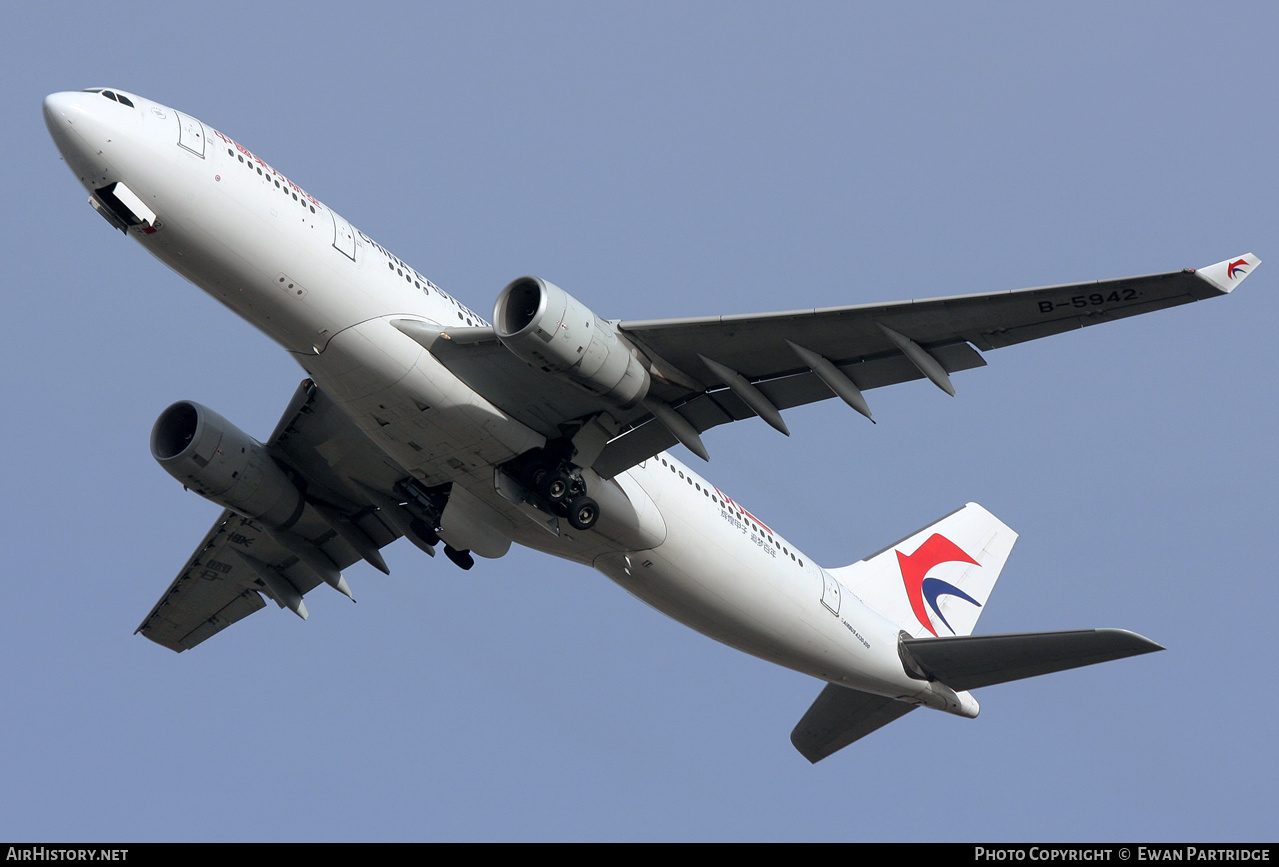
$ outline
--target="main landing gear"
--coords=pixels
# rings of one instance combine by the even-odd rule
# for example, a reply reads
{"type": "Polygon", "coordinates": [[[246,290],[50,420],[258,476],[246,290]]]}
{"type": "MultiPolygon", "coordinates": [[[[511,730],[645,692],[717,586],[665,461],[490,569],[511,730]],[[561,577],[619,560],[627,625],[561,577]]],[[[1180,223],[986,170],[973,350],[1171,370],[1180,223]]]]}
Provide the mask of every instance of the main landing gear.
{"type": "Polygon", "coordinates": [[[576,468],[566,471],[560,468],[541,467],[533,471],[531,478],[533,490],[553,512],[566,518],[573,528],[580,531],[588,530],[595,524],[599,516],[599,507],[595,500],[587,495],[585,484],[576,468]]]}
{"type": "Polygon", "coordinates": [[[510,466],[513,475],[522,481],[548,511],[565,518],[575,530],[585,531],[593,527],[600,515],[599,504],[589,496],[580,469],[564,458],[557,456],[556,450],[548,448],[520,456],[510,466]]]}
{"type": "Polygon", "coordinates": [[[447,558],[461,569],[466,570],[470,570],[474,565],[474,560],[473,556],[469,550],[464,550],[460,551],[445,543],[444,552],[447,558]]]}
{"type": "MultiPolygon", "coordinates": [[[[411,478],[398,483],[395,490],[405,501],[405,507],[413,517],[409,525],[409,530],[426,548],[434,556],[433,549],[441,540],[438,532],[451,489],[451,485],[428,487],[411,478]]],[[[462,570],[470,570],[475,562],[470,550],[459,550],[446,543],[444,549],[445,556],[462,570]]]]}

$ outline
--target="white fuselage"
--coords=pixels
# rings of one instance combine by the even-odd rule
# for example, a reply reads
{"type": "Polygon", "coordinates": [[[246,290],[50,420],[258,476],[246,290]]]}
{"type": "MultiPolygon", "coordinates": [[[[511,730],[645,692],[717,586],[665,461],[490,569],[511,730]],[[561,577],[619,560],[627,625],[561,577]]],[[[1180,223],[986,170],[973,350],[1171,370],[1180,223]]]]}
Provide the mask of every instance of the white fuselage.
{"type": "Polygon", "coordinates": [[[90,192],[120,181],[155,214],[155,226],[128,230],[148,251],[284,346],[377,447],[408,473],[432,485],[450,482],[470,494],[469,521],[440,531],[448,543],[484,556],[500,556],[511,541],[594,567],[658,610],[726,644],[817,678],[956,712],[954,692],[907,676],[897,655],[898,627],[843,591],[841,601],[823,603],[823,590],[834,578],[667,453],[651,458],[611,481],[593,479],[591,491],[601,502],[601,519],[590,531],[549,534],[494,490],[494,466],[544,443],[543,436],[515,420],[459,380],[420,345],[390,324],[392,319],[414,319],[445,326],[488,325],[482,319],[243,147],[192,117],[128,93],[131,107],[95,92],[53,94],[45,100],[46,124],[71,168],[90,192]]]}

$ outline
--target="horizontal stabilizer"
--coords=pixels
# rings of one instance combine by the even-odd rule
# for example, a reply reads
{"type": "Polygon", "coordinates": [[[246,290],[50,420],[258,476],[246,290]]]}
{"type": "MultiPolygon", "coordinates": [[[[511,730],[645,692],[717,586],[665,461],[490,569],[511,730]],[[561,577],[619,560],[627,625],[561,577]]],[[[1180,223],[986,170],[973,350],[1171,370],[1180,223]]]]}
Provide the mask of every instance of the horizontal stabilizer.
{"type": "Polygon", "coordinates": [[[951,637],[903,640],[902,644],[924,671],[955,690],[967,690],[1161,650],[1162,646],[1138,634],[1123,629],[1095,629],[1055,632],[951,637]]]}
{"type": "Polygon", "coordinates": [[[811,762],[815,763],[913,710],[917,705],[829,683],[791,733],[791,742],[801,754],[811,762]]]}

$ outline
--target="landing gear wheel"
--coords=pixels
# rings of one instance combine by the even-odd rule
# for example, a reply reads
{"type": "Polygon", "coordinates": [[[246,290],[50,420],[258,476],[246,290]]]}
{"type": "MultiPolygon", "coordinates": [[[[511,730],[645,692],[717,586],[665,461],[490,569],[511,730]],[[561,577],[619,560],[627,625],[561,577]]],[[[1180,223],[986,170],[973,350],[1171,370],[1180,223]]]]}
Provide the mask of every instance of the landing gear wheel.
{"type": "Polygon", "coordinates": [[[440,542],[440,538],[433,529],[420,519],[414,518],[410,524],[410,528],[417,537],[428,546],[432,547],[440,542]]]}
{"type": "Polygon", "coordinates": [[[589,530],[597,522],[599,515],[599,507],[596,501],[588,496],[579,496],[569,503],[567,509],[567,518],[571,526],[575,529],[581,531],[589,530]]]}
{"type": "Polygon", "coordinates": [[[535,483],[538,494],[552,506],[556,506],[562,503],[568,498],[572,484],[572,479],[566,474],[556,471],[548,471],[538,477],[535,483]]]}
{"type": "Polygon", "coordinates": [[[444,551],[449,560],[459,567],[464,570],[470,570],[474,565],[474,560],[469,550],[465,550],[459,551],[446,543],[444,551]]]}

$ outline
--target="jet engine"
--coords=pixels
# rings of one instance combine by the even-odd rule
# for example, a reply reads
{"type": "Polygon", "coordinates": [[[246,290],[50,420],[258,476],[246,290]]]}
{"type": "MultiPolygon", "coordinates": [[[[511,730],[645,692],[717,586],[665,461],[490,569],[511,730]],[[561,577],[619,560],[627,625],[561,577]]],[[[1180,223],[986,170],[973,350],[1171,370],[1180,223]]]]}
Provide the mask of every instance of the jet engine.
{"type": "Polygon", "coordinates": [[[628,409],[647,395],[650,384],[649,364],[642,354],[618,329],[615,324],[601,319],[583,304],[555,285],[540,278],[528,276],[513,281],[500,293],[495,304],[493,319],[496,336],[512,353],[541,370],[554,374],[565,373],[579,385],[628,409]]]}
{"type": "Polygon", "coordinates": [[[185,487],[226,508],[275,528],[288,528],[300,517],[305,507],[303,495],[270,456],[263,445],[211,410],[191,401],[180,401],[167,408],[156,421],[150,439],[151,453],[162,467],[185,487]]]}

